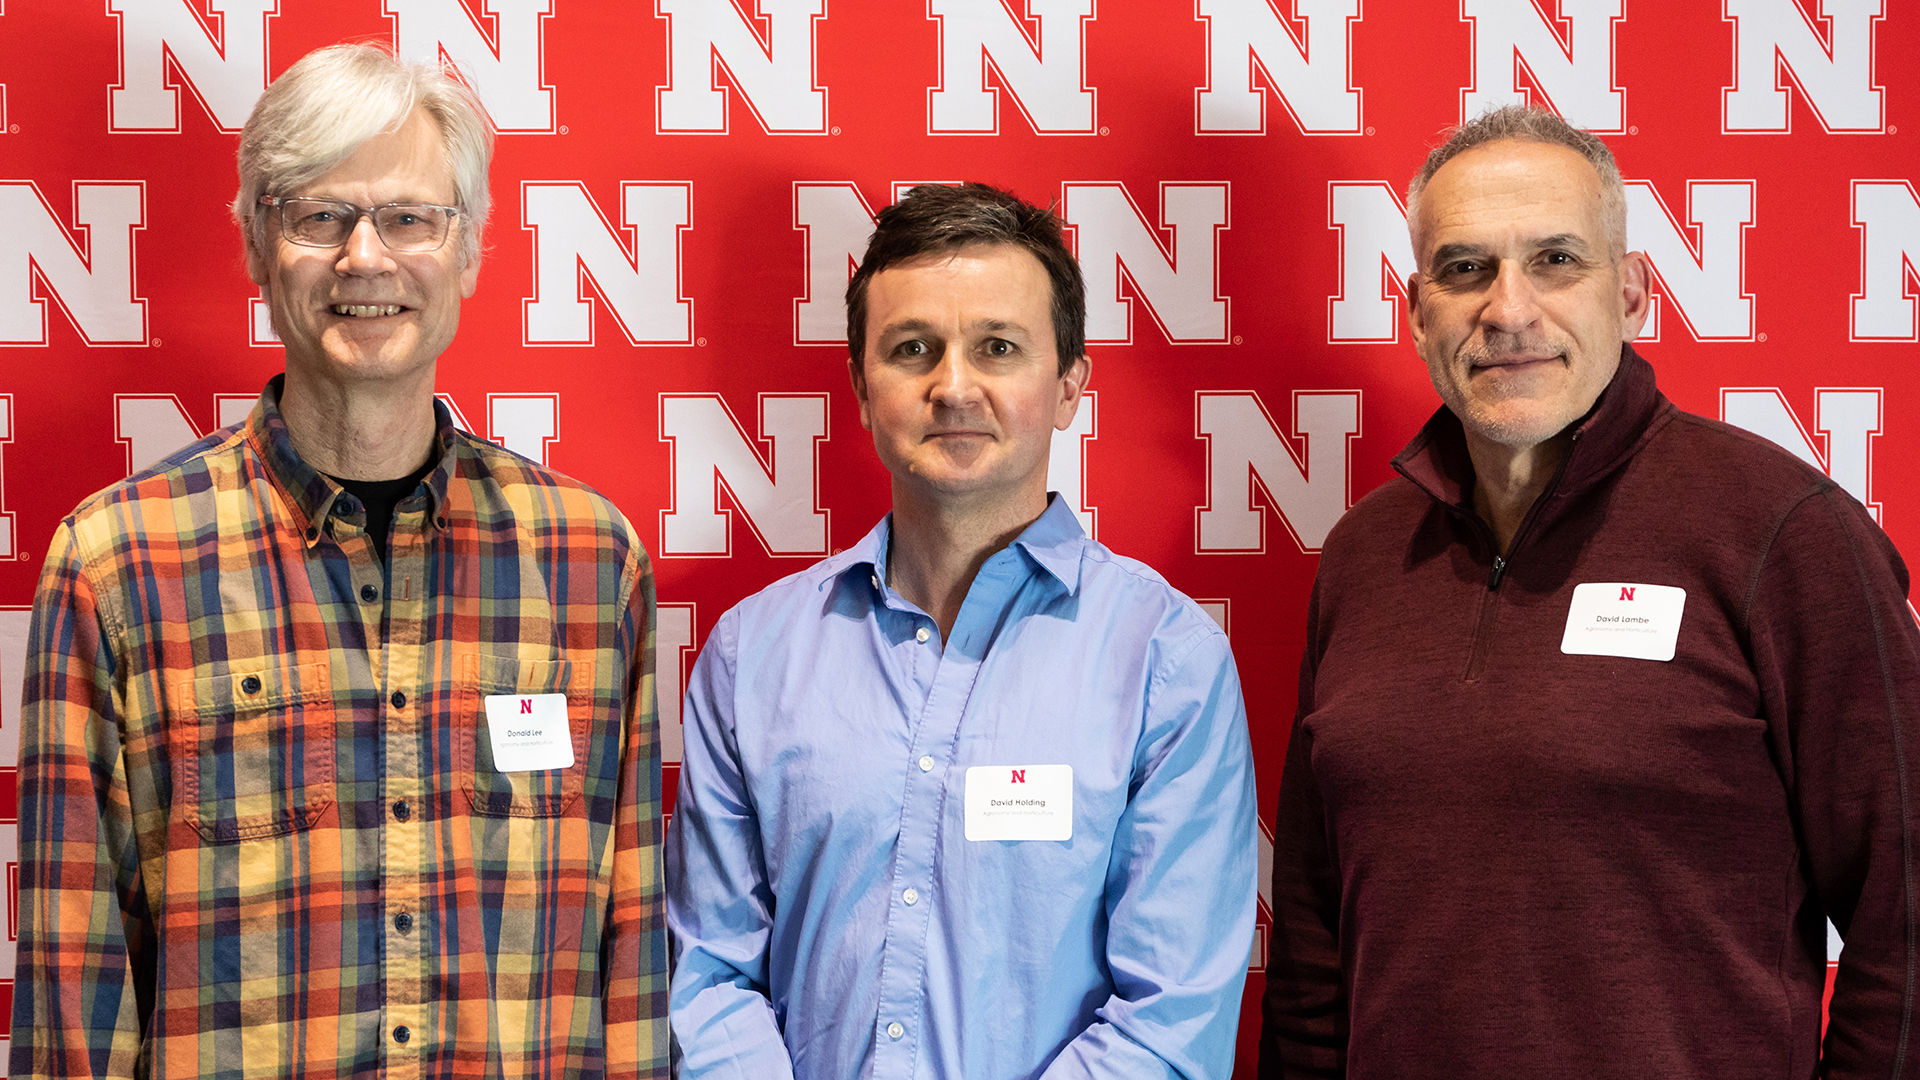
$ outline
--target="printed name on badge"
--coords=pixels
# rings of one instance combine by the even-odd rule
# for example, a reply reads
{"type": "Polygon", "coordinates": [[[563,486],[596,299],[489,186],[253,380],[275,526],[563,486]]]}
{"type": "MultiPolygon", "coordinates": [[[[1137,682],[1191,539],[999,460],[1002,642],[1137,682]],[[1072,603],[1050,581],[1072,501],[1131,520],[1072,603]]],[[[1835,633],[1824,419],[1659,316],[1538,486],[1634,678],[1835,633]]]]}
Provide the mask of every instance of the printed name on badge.
{"type": "Polygon", "coordinates": [[[1073,782],[1071,765],[979,765],[967,769],[965,785],[965,836],[968,841],[1063,841],[1072,839],[1073,813],[1073,782]]]}
{"type": "Polygon", "coordinates": [[[1574,591],[1560,649],[1564,654],[1599,655],[1663,661],[1670,661],[1675,654],[1686,594],[1681,587],[1617,582],[1579,584],[1574,591]]]}
{"type": "Polygon", "coordinates": [[[539,771],[570,768],[575,762],[573,743],[564,693],[528,695],[487,695],[484,701],[495,767],[500,772],[539,771]]]}

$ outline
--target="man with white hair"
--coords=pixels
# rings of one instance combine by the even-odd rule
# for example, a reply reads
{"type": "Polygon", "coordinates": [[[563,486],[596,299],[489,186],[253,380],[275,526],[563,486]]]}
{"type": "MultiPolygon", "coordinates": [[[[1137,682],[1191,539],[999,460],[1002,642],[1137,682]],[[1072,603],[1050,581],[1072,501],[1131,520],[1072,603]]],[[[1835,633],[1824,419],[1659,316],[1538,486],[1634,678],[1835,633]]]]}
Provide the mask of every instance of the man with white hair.
{"type": "Polygon", "coordinates": [[[1298,709],[1279,791],[1261,1078],[1614,1078],[1889,1077],[1911,1072],[1916,973],[1915,781],[1920,779],[1920,646],[1900,556],[1863,507],[1829,478],[1755,435],[1675,408],[1633,346],[1649,313],[1650,266],[1644,253],[1627,251],[1623,181],[1605,144],[1546,112],[1510,106],[1465,124],[1429,156],[1407,200],[1418,271],[1407,281],[1411,336],[1444,405],[1392,463],[1400,474],[1356,504],[1326,539],[1310,609],[1298,709]],[[1823,1043],[1828,921],[1844,938],[1823,1043]]]}
{"type": "Polygon", "coordinates": [[[479,100],[449,74],[363,45],[325,48],[295,63],[262,97],[242,134],[236,219],[287,358],[246,422],[215,433],[82,503],[52,540],[35,607],[26,682],[21,758],[21,917],[10,1076],[663,1076],[666,1068],[664,939],[658,871],[659,778],[651,664],[653,589],[647,557],[622,514],[591,489],[455,428],[433,393],[435,366],[477,281],[492,140],[479,100]]]}

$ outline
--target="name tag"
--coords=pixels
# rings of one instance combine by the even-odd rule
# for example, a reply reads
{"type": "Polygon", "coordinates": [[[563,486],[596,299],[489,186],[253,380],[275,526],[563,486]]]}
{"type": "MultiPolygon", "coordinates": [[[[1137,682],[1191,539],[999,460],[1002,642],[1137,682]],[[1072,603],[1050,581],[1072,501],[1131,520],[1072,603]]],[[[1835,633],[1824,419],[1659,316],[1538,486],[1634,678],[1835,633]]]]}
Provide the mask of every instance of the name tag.
{"type": "Polygon", "coordinates": [[[1675,653],[1686,593],[1679,587],[1628,583],[1582,583],[1574,590],[1561,646],[1563,654],[1602,655],[1670,662],[1675,653]]]}
{"type": "Polygon", "coordinates": [[[970,841],[1071,840],[1073,820],[1073,785],[1071,765],[979,766],[967,768],[965,786],[965,837],[970,841]]]}
{"type": "Polygon", "coordinates": [[[495,768],[501,772],[539,771],[569,768],[574,764],[574,749],[566,708],[566,695],[559,693],[530,695],[487,695],[484,700],[495,768]]]}

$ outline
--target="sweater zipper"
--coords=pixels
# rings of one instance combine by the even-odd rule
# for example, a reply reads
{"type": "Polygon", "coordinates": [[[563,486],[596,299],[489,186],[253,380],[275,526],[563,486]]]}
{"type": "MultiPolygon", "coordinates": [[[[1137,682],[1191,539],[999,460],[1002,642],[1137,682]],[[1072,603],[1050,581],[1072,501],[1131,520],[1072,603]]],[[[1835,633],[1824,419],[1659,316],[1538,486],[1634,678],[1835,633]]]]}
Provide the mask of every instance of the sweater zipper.
{"type": "Polygon", "coordinates": [[[1478,681],[1486,663],[1487,656],[1490,651],[1491,639],[1499,601],[1498,582],[1504,570],[1505,561],[1496,556],[1495,568],[1487,590],[1484,595],[1473,639],[1465,681],[1470,683],[1478,681]]]}
{"type": "MultiPolygon", "coordinates": [[[[1511,564],[1510,557],[1497,554],[1493,556],[1486,590],[1477,622],[1464,681],[1477,683],[1490,655],[1492,637],[1499,604],[1499,588],[1511,564]]],[[[1519,549],[1522,541],[1530,532],[1546,501],[1555,494],[1572,458],[1573,447],[1553,478],[1529,510],[1509,547],[1509,554],[1519,549]]],[[[1474,515],[1471,519],[1480,525],[1492,546],[1492,532],[1474,515]]],[[[1574,432],[1570,441],[1577,447],[1581,432],[1574,432]]]]}

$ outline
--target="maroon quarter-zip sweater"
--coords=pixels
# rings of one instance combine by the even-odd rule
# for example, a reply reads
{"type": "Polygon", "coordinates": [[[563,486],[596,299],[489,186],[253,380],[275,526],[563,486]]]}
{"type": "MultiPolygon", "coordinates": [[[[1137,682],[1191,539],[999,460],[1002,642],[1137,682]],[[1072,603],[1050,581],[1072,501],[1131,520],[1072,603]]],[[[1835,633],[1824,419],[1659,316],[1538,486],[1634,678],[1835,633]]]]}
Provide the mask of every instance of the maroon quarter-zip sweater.
{"type": "Polygon", "coordinates": [[[1920,1076],[1912,1049],[1915,990],[1914,780],[1920,777],[1920,648],[1900,556],[1862,507],[1827,478],[1756,435],[1677,410],[1656,388],[1652,368],[1627,348],[1614,381],[1580,428],[1566,463],[1524,521],[1503,561],[1471,506],[1473,475],[1458,419],[1443,408],[1394,462],[1401,474],[1354,506],[1326,541],[1312,603],[1296,724],[1289,744],[1278,812],[1262,1077],[1624,1079],[1643,1080],[1920,1076]],[[1590,582],[1679,586],[1686,594],[1672,661],[1561,652],[1576,585],[1590,582]],[[1827,918],[1845,935],[1823,1062],[1820,1030],[1827,918]]]}

